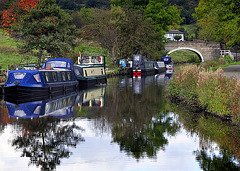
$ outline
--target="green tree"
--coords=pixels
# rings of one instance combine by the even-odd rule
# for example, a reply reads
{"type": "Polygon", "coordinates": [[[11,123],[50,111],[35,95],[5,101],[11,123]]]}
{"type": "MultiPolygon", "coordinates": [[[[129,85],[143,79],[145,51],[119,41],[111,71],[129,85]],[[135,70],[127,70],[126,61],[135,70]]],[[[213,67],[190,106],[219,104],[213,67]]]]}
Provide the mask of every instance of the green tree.
{"type": "Polygon", "coordinates": [[[139,11],[133,10],[124,9],[120,7],[112,7],[111,11],[102,11],[97,15],[95,19],[96,23],[95,27],[97,40],[100,42],[102,47],[107,49],[109,54],[115,62],[119,57],[119,55],[126,58],[128,57],[132,57],[133,54],[141,54],[151,56],[157,56],[157,53],[161,46],[161,42],[158,41],[158,33],[154,29],[152,25],[144,18],[143,14],[139,13],[139,11]]]}
{"type": "Polygon", "coordinates": [[[162,37],[160,38],[162,38],[165,33],[169,30],[169,26],[171,26],[175,28],[178,28],[178,24],[180,24],[182,20],[180,16],[180,12],[176,6],[169,6],[168,4],[168,0],[161,1],[155,0],[151,0],[147,6],[146,5],[145,13],[145,17],[154,25],[156,30],[159,32],[162,37]]]}
{"type": "Polygon", "coordinates": [[[14,26],[14,29],[23,42],[19,48],[23,51],[21,52],[37,51],[39,52],[38,59],[38,66],[41,63],[42,55],[44,51],[51,55],[53,57],[66,57],[67,54],[71,53],[74,48],[75,44],[74,43],[74,39],[77,33],[74,25],[71,25],[71,17],[57,6],[54,0],[41,0],[36,6],[36,8],[32,9],[27,15],[23,16],[21,22],[20,22],[14,26]]]}
{"type": "Polygon", "coordinates": [[[222,0],[214,0],[210,1],[206,0],[200,0],[199,4],[195,11],[199,26],[200,26],[199,37],[208,41],[213,41],[222,42],[227,44],[227,46],[232,46],[240,43],[240,8],[239,10],[240,3],[239,1],[231,0],[226,1],[222,0]]]}
{"type": "Polygon", "coordinates": [[[180,35],[175,35],[174,38],[174,39],[178,41],[183,37],[180,35]]]}

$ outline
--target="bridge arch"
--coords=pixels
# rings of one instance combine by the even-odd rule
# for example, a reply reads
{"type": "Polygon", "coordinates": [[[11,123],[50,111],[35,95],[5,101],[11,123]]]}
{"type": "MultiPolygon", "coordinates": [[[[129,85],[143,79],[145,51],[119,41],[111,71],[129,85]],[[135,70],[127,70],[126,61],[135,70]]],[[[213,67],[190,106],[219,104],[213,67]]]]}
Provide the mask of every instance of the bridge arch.
{"type": "Polygon", "coordinates": [[[177,48],[172,50],[167,53],[167,56],[176,51],[183,50],[188,50],[194,52],[200,57],[202,62],[204,62],[204,59],[202,54],[197,50],[192,48],[186,47],[179,47],[177,48]]]}

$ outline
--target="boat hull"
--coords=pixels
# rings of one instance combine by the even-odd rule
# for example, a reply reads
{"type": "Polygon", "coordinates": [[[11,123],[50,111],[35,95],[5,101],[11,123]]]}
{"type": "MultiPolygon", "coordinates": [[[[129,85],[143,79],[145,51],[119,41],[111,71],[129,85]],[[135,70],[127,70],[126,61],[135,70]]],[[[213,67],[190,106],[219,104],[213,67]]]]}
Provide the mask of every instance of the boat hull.
{"type": "Polygon", "coordinates": [[[5,101],[9,101],[15,103],[21,103],[25,102],[34,101],[43,100],[64,95],[78,90],[78,84],[77,80],[74,84],[74,82],[70,83],[60,84],[58,86],[54,85],[47,87],[36,87],[20,86],[18,85],[14,86],[4,87],[4,99],[5,101]]]}
{"type": "Polygon", "coordinates": [[[79,84],[79,88],[82,89],[94,87],[102,84],[106,84],[107,82],[107,77],[105,76],[101,77],[89,78],[78,78],[79,84]]]}

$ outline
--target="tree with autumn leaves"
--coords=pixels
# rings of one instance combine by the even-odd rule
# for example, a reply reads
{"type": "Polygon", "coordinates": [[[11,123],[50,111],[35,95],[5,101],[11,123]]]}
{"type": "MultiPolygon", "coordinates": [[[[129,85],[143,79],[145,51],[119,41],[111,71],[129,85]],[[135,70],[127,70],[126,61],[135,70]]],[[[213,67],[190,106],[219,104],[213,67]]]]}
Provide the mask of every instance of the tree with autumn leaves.
{"type": "Polygon", "coordinates": [[[2,14],[2,26],[6,32],[10,33],[12,31],[12,27],[14,24],[15,23],[21,20],[21,16],[28,14],[31,8],[35,8],[35,6],[38,1],[39,0],[22,0],[12,3],[9,9],[3,11],[2,14]]]}
{"type": "MultiPolygon", "coordinates": [[[[31,6],[30,5],[22,6],[21,7],[25,12],[21,16],[18,12],[15,18],[11,23],[7,23],[5,28],[9,29],[18,37],[21,42],[19,47],[23,52],[27,52],[38,51],[38,66],[42,61],[42,56],[44,52],[45,52],[53,57],[66,57],[66,55],[72,52],[75,46],[74,41],[77,33],[75,27],[71,23],[71,17],[58,6],[57,5],[54,0],[40,0],[40,1],[31,6]]],[[[28,1],[32,1],[30,0],[22,0],[18,2],[28,1]]]]}

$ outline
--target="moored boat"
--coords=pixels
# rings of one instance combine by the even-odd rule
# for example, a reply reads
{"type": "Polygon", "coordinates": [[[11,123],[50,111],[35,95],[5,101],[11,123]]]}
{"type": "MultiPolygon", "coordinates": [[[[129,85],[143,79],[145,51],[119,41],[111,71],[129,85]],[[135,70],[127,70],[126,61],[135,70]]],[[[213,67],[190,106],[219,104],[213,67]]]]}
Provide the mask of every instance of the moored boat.
{"type": "Polygon", "coordinates": [[[133,77],[140,77],[144,75],[151,75],[155,74],[154,63],[153,61],[144,61],[143,56],[141,55],[133,55],[133,61],[132,65],[133,77]]]}
{"type": "Polygon", "coordinates": [[[174,70],[173,69],[174,65],[173,65],[171,57],[162,57],[161,60],[162,61],[165,63],[166,69],[166,73],[169,74],[173,74],[174,70]]]}
{"type": "Polygon", "coordinates": [[[81,56],[83,57],[79,57],[78,64],[79,65],[74,65],[74,71],[79,82],[79,87],[82,88],[87,88],[97,86],[95,85],[106,84],[107,82],[107,78],[105,70],[105,56],[81,56]]]}
{"type": "Polygon", "coordinates": [[[41,70],[12,70],[8,72],[8,77],[4,87],[4,99],[8,101],[9,100],[14,101],[17,103],[23,99],[34,100],[40,100],[48,98],[52,96],[63,95],[69,92],[76,91],[78,87],[78,82],[75,74],[73,70],[73,64],[72,60],[63,58],[58,58],[54,59],[50,59],[44,63],[41,70]]]}
{"type": "Polygon", "coordinates": [[[155,74],[160,74],[158,73],[165,72],[166,71],[166,67],[164,62],[162,61],[154,61],[154,64],[155,74]]]}

